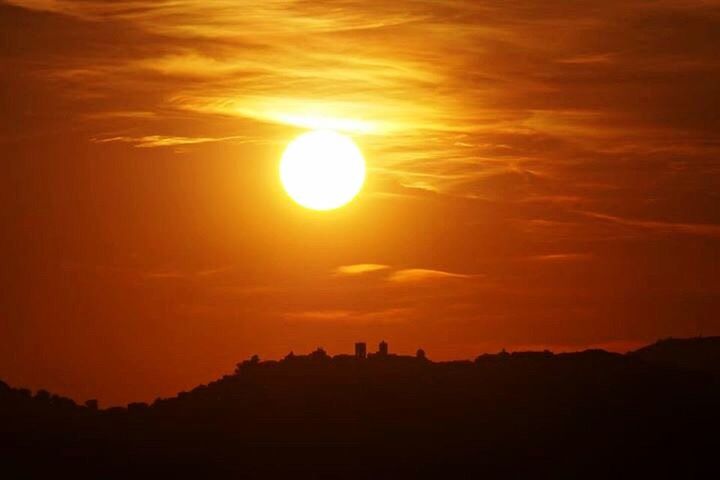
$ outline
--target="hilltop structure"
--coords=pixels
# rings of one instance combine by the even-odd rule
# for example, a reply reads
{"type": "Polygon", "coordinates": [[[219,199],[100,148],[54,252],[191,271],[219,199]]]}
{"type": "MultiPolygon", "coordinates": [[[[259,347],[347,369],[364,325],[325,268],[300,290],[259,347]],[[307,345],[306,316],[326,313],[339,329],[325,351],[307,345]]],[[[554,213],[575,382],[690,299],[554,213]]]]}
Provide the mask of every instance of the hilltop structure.
{"type": "MultiPolygon", "coordinates": [[[[416,351],[415,355],[401,355],[390,352],[388,342],[384,341],[379,342],[376,352],[369,353],[366,342],[355,342],[353,353],[342,353],[334,355],[329,355],[327,351],[320,347],[309,353],[304,355],[298,355],[291,351],[284,357],[279,362],[287,362],[319,361],[334,360],[343,361],[352,360],[356,361],[375,360],[401,360],[405,361],[410,360],[415,360],[428,361],[425,351],[421,348],[416,351]]],[[[235,374],[239,373],[243,368],[261,365],[270,365],[278,362],[273,360],[261,362],[257,355],[253,355],[249,360],[242,361],[236,365],[235,374]]]]}

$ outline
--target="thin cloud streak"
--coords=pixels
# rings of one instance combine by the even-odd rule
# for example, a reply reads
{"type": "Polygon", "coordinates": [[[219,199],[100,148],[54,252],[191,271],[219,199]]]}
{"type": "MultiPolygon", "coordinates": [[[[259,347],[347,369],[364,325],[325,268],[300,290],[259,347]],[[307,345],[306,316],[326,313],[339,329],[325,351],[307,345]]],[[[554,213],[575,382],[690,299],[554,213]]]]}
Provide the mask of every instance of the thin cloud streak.
{"type": "Polygon", "coordinates": [[[359,264],[347,265],[341,266],[336,269],[336,274],[349,276],[360,275],[372,272],[376,272],[390,268],[388,265],[369,263],[359,264]]]}
{"type": "Polygon", "coordinates": [[[720,225],[708,224],[680,223],[626,218],[612,215],[593,212],[581,212],[589,217],[625,226],[634,227],[665,233],[674,233],[703,236],[715,237],[720,238],[720,225]]]}
{"type": "Polygon", "coordinates": [[[413,269],[407,269],[397,270],[388,276],[388,281],[396,283],[411,283],[451,279],[465,279],[474,277],[477,275],[471,275],[447,272],[446,271],[427,269],[415,268],[413,269]]]}
{"type": "Polygon", "coordinates": [[[153,135],[139,137],[119,136],[93,139],[93,143],[129,143],[138,148],[169,147],[183,145],[190,145],[230,141],[237,142],[244,142],[249,141],[248,137],[242,136],[232,136],[212,138],[210,137],[184,137],[153,135]]]}
{"type": "Polygon", "coordinates": [[[335,274],[343,276],[359,276],[377,272],[388,272],[382,278],[386,281],[393,283],[418,283],[448,279],[465,279],[477,277],[481,275],[454,273],[442,270],[418,268],[394,269],[388,265],[367,263],[369,264],[357,264],[341,266],[336,269],[335,274]]]}
{"type": "Polygon", "coordinates": [[[324,322],[358,324],[377,323],[382,324],[404,322],[412,313],[412,308],[388,308],[375,311],[341,310],[310,310],[295,312],[290,312],[283,315],[286,320],[296,322],[324,322]]]}
{"type": "Polygon", "coordinates": [[[586,253],[558,253],[554,254],[537,255],[531,256],[525,258],[526,260],[544,262],[559,262],[578,261],[582,261],[589,260],[593,258],[592,254],[586,253]]]}

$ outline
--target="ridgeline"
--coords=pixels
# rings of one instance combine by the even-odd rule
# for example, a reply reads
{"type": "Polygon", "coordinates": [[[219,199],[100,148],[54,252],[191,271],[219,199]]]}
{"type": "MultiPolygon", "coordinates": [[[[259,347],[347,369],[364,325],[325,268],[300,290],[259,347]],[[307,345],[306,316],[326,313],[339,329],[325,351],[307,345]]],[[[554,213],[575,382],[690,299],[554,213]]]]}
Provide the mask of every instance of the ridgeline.
{"type": "Polygon", "coordinates": [[[473,361],[432,362],[420,351],[416,357],[396,356],[384,351],[368,355],[358,346],[355,355],[328,356],[322,349],[305,356],[289,355],[281,361],[261,361],[255,357],[238,365],[234,374],[151,404],[133,403],[124,408],[99,409],[93,400],[82,405],[47,392],[12,388],[0,382],[0,459],[8,478],[39,478],[63,472],[78,477],[108,478],[198,476],[202,478],[231,475],[235,478],[476,478],[525,477],[582,478],[693,478],[714,465],[715,451],[713,439],[720,425],[720,336],[684,340],[668,339],[625,355],[596,350],[575,353],[521,352],[482,355],[473,361]]]}

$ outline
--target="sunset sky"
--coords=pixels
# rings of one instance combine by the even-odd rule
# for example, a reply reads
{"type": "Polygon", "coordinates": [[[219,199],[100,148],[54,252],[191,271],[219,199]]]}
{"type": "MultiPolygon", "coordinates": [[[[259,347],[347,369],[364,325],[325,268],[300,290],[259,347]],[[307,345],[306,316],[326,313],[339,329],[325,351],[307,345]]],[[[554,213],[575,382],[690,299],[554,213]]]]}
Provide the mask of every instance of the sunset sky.
{"type": "Polygon", "coordinates": [[[112,404],[171,395],[232,371],[235,363],[256,353],[270,359],[323,347],[331,353],[350,352],[354,341],[388,341],[393,352],[412,354],[422,346],[432,359],[468,358],[502,348],[572,350],[595,347],[624,351],[661,337],[720,333],[720,0],[601,1],[455,0],[202,0],[15,0],[0,2],[0,252],[0,377],[9,383],[112,404]],[[367,160],[367,180],[361,193],[347,206],[326,213],[304,209],[287,197],[278,178],[278,161],[289,141],[316,127],[337,130],[353,138],[367,160]]]}

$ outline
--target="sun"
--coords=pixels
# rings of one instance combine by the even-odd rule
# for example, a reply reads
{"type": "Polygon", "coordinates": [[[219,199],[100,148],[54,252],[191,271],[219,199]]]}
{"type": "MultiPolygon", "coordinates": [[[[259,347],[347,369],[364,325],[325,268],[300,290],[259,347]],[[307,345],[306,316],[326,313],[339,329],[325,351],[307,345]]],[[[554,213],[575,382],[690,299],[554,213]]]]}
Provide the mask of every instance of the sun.
{"type": "Polygon", "coordinates": [[[284,152],[280,164],[280,179],[288,195],[297,203],[307,208],[322,211],[336,209],[350,202],[362,188],[366,172],[365,161],[361,152],[351,138],[330,130],[316,130],[301,135],[290,143],[284,152]]]}

